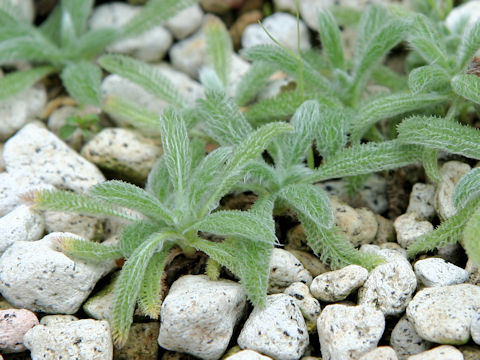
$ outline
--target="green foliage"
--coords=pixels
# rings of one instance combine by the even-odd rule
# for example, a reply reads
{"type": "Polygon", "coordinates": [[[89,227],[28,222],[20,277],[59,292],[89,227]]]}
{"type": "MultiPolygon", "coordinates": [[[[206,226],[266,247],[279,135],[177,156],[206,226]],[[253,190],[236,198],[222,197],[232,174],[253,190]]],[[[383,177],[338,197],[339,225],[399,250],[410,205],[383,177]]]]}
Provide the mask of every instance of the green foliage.
{"type": "Polygon", "coordinates": [[[89,105],[101,107],[100,90],[101,70],[94,62],[95,57],[114,41],[144,32],[150,28],[163,22],[184,8],[194,4],[197,0],[150,0],[144,8],[124,26],[117,29],[107,28],[88,31],[87,22],[94,4],[93,0],[61,0],[45,21],[38,28],[30,24],[16,15],[14,9],[10,2],[2,2],[0,9],[0,65],[21,61],[28,61],[35,65],[43,65],[48,64],[53,67],[41,67],[19,75],[13,80],[19,80],[10,95],[17,93],[29,86],[36,80],[42,76],[52,72],[59,72],[66,89],[75,100],[81,105],[89,105]]]}
{"type": "Polygon", "coordinates": [[[115,284],[115,297],[111,319],[113,339],[117,345],[123,345],[127,338],[136,302],[148,316],[158,318],[160,302],[160,282],[164,267],[168,262],[170,250],[176,245],[189,255],[196,249],[204,251],[220,264],[227,267],[240,278],[250,299],[256,305],[263,305],[266,293],[270,255],[276,239],[270,204],[266,199],[249,212],[233,211],[220,211],[211,213],[220,199],[243,175],[243,170],[248,163],[258,157],[274,137],[291,129],[289,125],[282,123],[268,124],[247,135],[240,144],[230,147],[220,148],[201,160],[195,160],[193,153],[202,153],[197,149],[198,143],[189,141],[183,118],[172,109],[164,113],[159,121],[164,153],[152,170],[145,190],[130,184],[114,180],[101,183],[92,187],[83,195],[62,191],[37,191],[26,196],[37,208],[77,212],[86,214],[122,217],[129,221],[120,234],[119,244],[114,246],[92,243],[80,240],[60,239],[59,243],[68,254],[94,260],[125,257],[126,261],[115,284]],[[199,236],[208,233],[226,237],[223,242],[212,242],[199,236]],[[196,181],[189,181],[192,176],[196,181]]]}
{"type": "Polygon", "coordinates": [[[100,131],[99,118],[96,114],[88,114],[71,116],[66,119],[66,123],[59,129],[59,134],[60,138],[65,139],[69,138],[78,128],[82,131],[82,135],[86,138],[92,133],[96,133],[100,131]]]}

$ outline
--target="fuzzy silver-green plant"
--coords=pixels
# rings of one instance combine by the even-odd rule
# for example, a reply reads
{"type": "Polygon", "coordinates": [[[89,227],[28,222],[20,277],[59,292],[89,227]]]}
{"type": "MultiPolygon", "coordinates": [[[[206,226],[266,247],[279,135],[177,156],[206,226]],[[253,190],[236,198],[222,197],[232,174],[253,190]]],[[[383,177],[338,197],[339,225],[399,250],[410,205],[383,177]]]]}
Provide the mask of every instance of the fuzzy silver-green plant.
{"type": "Polygon", "coordinates": [[[162,136],[164,154],[150,172],[145,190],[121,181],[107,181],[91,187],[85,194],[60,191],[37,191],[27,196],[36,208],[74,212],[98,216],[112,216],[124,219],[127,223],[121,231],[119,243],[108,245],[68,238],[59,239],[60,248],[72,256],[92,261],[99,261],[124,257],[126,261],[115,284],[115,299],[113,304],[111,321],[113,338],[117,345],[122,346],[127,339],[135,305],[138,304],[144,313],[153,318],[158,318],[161,301],[160,294],[160,278],[172,248],[178,245],[187,255],[199,250],[205,252],[209,257],[230,270],[239,277],[249,299],[256,305],[261,306],[265,303],[270,257],[276,238],[272,216],[273,200],[270,196],[262,196],[250,211],[215,211],[221,198],[244,177],[243,172],[248,163],[258,157],[275,136],[291,130],[291,125],[283,123],[268,124],[246,135],[238,145],[221,147],[204,157],[204,148],[188,138],[186,125],[177,111],[167,110],[158,123],[162,136]],[[213,242],[202,236],[207,234],[214,234],[225,238],[220,242],[213,242]]]}

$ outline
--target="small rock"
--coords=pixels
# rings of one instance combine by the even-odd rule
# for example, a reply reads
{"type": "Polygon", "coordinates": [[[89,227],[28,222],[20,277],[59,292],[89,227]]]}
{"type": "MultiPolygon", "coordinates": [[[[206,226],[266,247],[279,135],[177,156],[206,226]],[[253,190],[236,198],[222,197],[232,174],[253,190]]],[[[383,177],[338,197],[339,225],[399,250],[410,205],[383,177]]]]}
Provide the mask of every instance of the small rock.
{"type": "Polygon", "coordinates": [[[352,360],[357,359],[363,354],[368,352],[376,347],[383,333],[385,326],[385,319],[382,312],[370,306],[350,306],[339,304],[333,304],[325,307],[320,316],[317,323],[321,350],[323,359],[336,360],[352,360]]]}
{"type": "Polygon", "coordinates": [[[31,242],[23,241],[17,241],[6,250],[0,259],[0,292],[5,299],[15,306],[48,313],[58,313],[71,314],[76,312],[92,290],[97,281],[114,267],[114,262],[88,263],[78,260],[73,260],[55,249],[54,239],[60,236],[79,237],[69,233],[52,233],[40,240],[31,242]]]}
{"type": "Polygon", "coordinates": [[[478,310],[475,315],[472,319],[471,326],[471,330],[470,328],[472,339],[475,343],[480,345],[480,313],[478,310]]]}
{"type": "Polygon", "coordinates": [[[305,231],[302,224],[298,224],[288,230],[286,237],[286,242],[285,249],[289,250],[299,250],[305,252],[311,251],[309,246],[307,245],[307,241],[305,231]]]}
{"type": "Polygon", "coordinates": [[[318,12],[323,9],[327,9],[336,3],[335,0],[304,0],[299,2],[299,8],[301,17],[305,22],[311,29],[318,30],[318,12]]]}
{"type": "Polygon", "coordinates": [[[47,315],[42,317],[40,321],[40,325],[51,326],[51,325],[55,325],[63,323],[67,323],[79,320],[78,318],[72,315],[47,315]]]}
{"type": "Polygon", "coordinates": [[[257,351],[278,360],[299,359],[304,352],[309,342],[308,332],[306,325],[300,310],[292,297],[284,294],[276,294],[267,296],[266,308],[255,308],[250,315],[241,331],[237,341],[241,348],[246,348],[257,351]]]}
{"type": "Polygon", "coordinates": [[[393,242],[395,239],[395,230],[392,221],[380,215],[374,214],[378,224],[378,229],[372,244],[377,244],[377,245],[385,243],[393,242]]]}
{"type": "Polygon", "coordinates": [[[465,269],[469,274],[469,278],[467,282],[473,285],[480,285],[480,267],[474,263],[471,259],[469,259],[466,264],[465,269]]]}
{"type": "Polygon", "coordinates": [[[359,360],[398,360],[398,358],[395,352],[391,347],[386,346],[382,346],[372,350],[365,354],[360,357],[359,360]]]}
{"type": "Polygon", "coordinates": [[[427,351],[408,357],[408,360],[464,360],[463,354],[459,350],[452,346],[448,345],[442,345],[427,351]]]}
{"type": "Polygon", "coordinates": [[[456,213],[452,198],[455,185],[463,176],[471,170],[471,167],[467,164],[457,161],[447,161],[440,169],[442,179],[436,189],[434,206],[437,213],[441,220],[445,220],[447,219],[456,213]]]}
{"type": "Polygon", "coordinates": [[[251,350],[242,350],[224,359],[225,360],[271,360],[272,358],[262,355],[259,353],[255,351],[251,350]]]}
{"type": "Polygon", "coordinates": [[[233,97],[236,93],[238,85],[245,75],[251,68],[251,64],[245,60],[235,54],[232,57],[230,71],[227,83],[227,94],[233,97]]]}
{"type": "Polygon", "coordinates": [[[396,231],[397,237],[397,241],[402,247],[406,248],[415,242],[420,237],[429,233],[433,231],[433,225],[427,221],[423,221],[419,220],[416,213],[408,213],[398,216],[393,224],[396,231]]]}
{"type": "Polygon", "coordinates": [[[462,345],[457,347],[457,348],[462,354],[464,358],[464,360],[476,360],[480,359],[480,349],[478,346],[474,345],[462,345]]]}
{"type": "Polygon", "coordinates": [[[0,173],[4,172],[5,170],[5,165],[3,157],[3,152],[4,144],[0,142],[0,173]]]}
{"type": "MultiPolygon", "coordinates": [[[[262,23],[265,29],[280,43],[287,48],[293,51],[297,51],[298,44],[297,29],[297,21],[294,15],[286,13],[278,12],[265,18],[262,23]]],[[[250,24],[245,29],[242,35],[242,47],[245,49],[256,45],[265,44],[274,44],[273,40],[269,37],[263,28],[258,24],[250,24]]],[[[307,51],[311,46],[308,30],[304,23],[300,19],[300,47],[301,51],[307,51]]]]}
{"type": "Polygon", "coordinates": [[[105,321],[100,321],[89,319],[70,322],[53,324],[48,326],[40,325],[36,326],[27,332],[24,337],[24,345],[31,351],[32,359],[76,359],[109,360],[113,359],[113,346],[108,323],[105,321]]]}
{"type": "Polygon", "coordinates": [[[373,212],[365,208],[354,209],[348,205],[333,198],[330,198],[334,214],[336,224],[345,235],[348,240],[352,242],[354,246],[371,243],[375,238],[378,228],[378,223],[373,212]]]}
{"type": "Polygon", "coordinates": [[[300,282],[295,282],[285,289],[284,293],[294,298],[297,305],[301,311],[305,319],[310,322],[316,321],[321,311],[321,307],[319,302],[312,295],[309,290],[308,286],[300,282]]]}
{"type": "Polygon", "coordinates": [[[243,1],[239,0],[201,0],[200,2],[203,9],[207,12],[211,12],[217,14],[223,14],[229,11],[230,9],[238,7],[241,3],[243,1]]]}
{"type": "MultiPolygon", "coordinates": [[[[102,97],[108,101],[108,97],[117,97],[125,99],[145,108],[147,110],[151,111],[160,115],[168,106],[167,102],[151,94],[138,85],[130,81],[115,74],[111,74],[104,78],[101,85],[102,97]]],[[[124,121],[119,116],[111,115],[112,119],[119,124],[124,124],[124,121]]]]}
{"type": "Polygon", "coordinates": [[[110,320],[112,306],[114,298],[114,289],[115,281],[118,276],[118,273],[114,273],[112,277],[111,281],[104,287],[99,291],[89,298],[84,304],[82,308],[88,316],[98,320],[110,320]]]}
{"type": "Polygon", "coordinates": [[[14,8],[12,9],[16,15],[17,16],[23,20],[25,20],[28,22],[32,23],[35,18],[35,5],[33,0],[9,0],[8,4],[14,8]]]}
{"type": "Polygon", "coordinates": [[[21,205],[11,212],[0,218],[0,255],[12,244],[17,241],[34,241],[38,240],[42,237],[44,230],[44,220],[42,216],[25,205],[21,205]]]}
{"type": "Polygon", "coordinates": [[[413,185],[412,190],[410,194],[410,198],[408,207],[406,211],[408,213],[416,213],[418,218],[429,221],[432,221],[435,216],[434,200],[435,198],[435,187],[430,184],[417,183],[413,185]]]}
{"type": "Polygon", "coordinates": [[[281,293],[294,282],[301,282],[309,286],[312,280],[312,277],[294,255],[287,251],[282,249],[274,248],[270,262],[270,271],[268,291],[269,294],[274,293],[281,293]]]}
{"type": "Polygon", "coordinates": [[[463,266],[465,257],[465,251],[459,243],[451,243],[444,246],[438,248],[436,256],[443,259],[448,262],[449,262],[458,266],[463,266]]]}
{"type": "Polygon", "coordinates": [[[23,337],[28,330],[40,323],[34,313],[25,309],[9,309],[0,311],[0,351],[4,354],[21,352],[27,350],[23,344],[23,337]]]}
{"type": "Polygon", "coordinates": [[[205,62],[206,54],[206,47],[205,36],[202,30],[200,30],[183,40],[177,42],[169,49],[169,55],[172,65],[176,68],[187,74],[194,79],[198,79],[198,72],[205,62]]]}
{"type": "Polygon", "coordinates": [[[399,315],[404,311],[413,295],[417,285],[416,277],[410,264],[404,261],[393,261],[378,266],[370,272],[368,278],[358,292],[359,304],[366,304],[371,305],[382,311],[386,315],[399,315]]]}
{"type": "Polygon", "coordinates": [[[101,228],[101,221],[97,218],[80,214],[55,211],[45,211],[43,214],[45,222],[45,228],[47,233],[58,232],[71,232],[84,239],[92,240],[99,235],[99,231],[101,228]]]}
{"type": "Polygon", "coordinates": [[[338,270],[327,272],[316,277],[312,282],[310,289],[314,297],[322,301],[329,302],[333,302],[343,300],[349,296],[354,291],[364,284],[368,276],[368,270],[358,265],[350,265],[338,270]]]}
{"type": "Polygon", "coordinates": [[[148,323],[133,323],[130,329],[128,339],[125,345],[119,349],[114,347],[114,360],[154,360],[158,359],[159,347],[157,340],[159,331],[159,322],[150,322],[148,323]]]}
{"type": "Polygon", "coordinates": [[[302,264],[307,271],[313,276],[317,276],[325,272],[330,271],[329,267],[320,261],[320,259],[314,255],[308,252],[289,248],[285,248],[296,257],[302,264]]]}
{"type": "Polygon", "coordinates": [[[473,25],[480,17],[480,1],[476,0],[472,0],[455,7],[448,15],[445,20],[445,25],[451,32],[455,32],[455,29],[459,28],[464,21],[467,20],[467,26],[473,25]]]}
{"type": "Polygon", "coordinates": [[[186,8],[179,12],[174,16],[168,19],[164,26],[173,34],[173,36],[177,39],[181,40],[198,30],[201,26],[203,17],[203,13],[199,5],[196,4],[187,8],[186,8]]]}
{"type": "Polygon", "coordinates": [[[161,323],[158,341],[159,345],[169,350],[185,352],[204,359],[218,359],[225,351],[230,341],[234,327],[244,312],[246,304],[246,296],[240,284],[227,280],[212,281],[202,275],[187,275],[181,277],[173,283],[168,294],[161,307],[161,323]]]}
{"type": "Polygon", "coordinates": [[[146,137],[134,130],[119,128],[106,128],[97,134],[85,145],[81,151],[81,155],[99,167],[105,169],[112,171],[122,177],[137,183],[145,181],[153,165],[162,153],[161,147],[154,139],[146,137]]]}
{"type": "Polygon", "coordinates": [[[101,172],[92,164],[78,154],[43,126],[36,123],[30,123],[24,127],[6,142],[3,154],[5,161],[7,172],[12,173],[17,171],[23,174],[29,174],[30,177],[40,179],[40,181],[53,185],[63,189],[68,189],[81,192],[94,185],[105,180],[101,172]]]}
{"type": "MultiPolygon", "coordinates": [[[[173,41],[171,34],[162,26],[158,25],[136,36],[120,40],[107,47],[107,51],[124,54],[127,54],[144,61],[158,61],[164,57],[173,41]]],[[[124,25],[136,15],[137,15],[141,8],[118,2],[96,6],[89,21],[89,25],[91,29],[98,29],[107,27],[114,28],[119,28],[124,25]]]]}
{"type": "Polygon", "coordinates": [[[176,70],[168,63],[164,62],[155,65],[155,67],[159,72],[159,73],[167,78],[184,98],[193,105],[197,99],[204,97],[204,87],[198,82],[194,80],[184,73],[180,71],[176,70]]]}
{"type": "Polygon", "coordinates": [[[296,7],[295,0],[274,0],[274,3],[275,11],[286,11],[291,13],[295,13],[296,11],[296,7]]]}
{"type": "MultiPolygon", "coordinates": [[[[67,124],[67,119],[70,117],[75,116],[79,114],[79,109],[71,106],[63,106],[53,111],[50,115],[48,119],[47,124],[48,129],[52,132],[57,136],[60,137],[60,130],[63,126],[67,124]]],[[[84,140],[84,135],[81,129],[77,128],[69,137],[62,140],[66,143],[71,147],[76,150],[78,150],[84,140]]]]}
{"type": "Polygon", "coordinates": [[[467,271],[453,264],[449,263],[442,259],[438,258],[430,258],[426,259],[420,260],[414,264],[414,270],[419,281],[428,287],[439,286],[444,286],[463,283],[467,281],[469,276],[467,271]]]}
{"type": "Polygon", "coordinates": [[[410,265],[407,255],[406,250],[402,248],[400,248],[398,244],[394,243],[387,243],[379,245],[367,244],[360,246],[360,251],[378,255],[384,258],[386,262],[403,262],[408,265],[410,265]]]}
{"type": "Polygon", "coordinates": [[[230,26],[229,33],[232,40],[233,46],[236,49],[241,47],[241,38],[244,31],[247,26],[251,24],[257,23],[263,19],[263,13],[259,10],[252,10],[244,13],[238,16],[232,25],[230,26]]]}
{"type": "Polygon", "coordinates": [[[3,121],[0,121],[0,141],[7,139],[26,124],[31,121],[36,117],[40,117],[47,100],[47,96],[45,88],[42,86],[33,86],[12,97],[2,101],[0,105],[0,117],[3,121]]]}
{"type": "Polygon", "coordinates": [[[399,360],[407,359],[411,355],[417,354],[427,350],[431,347],[431,343],[421,338],[416,331],[413,325],[405,315],[396,324],[391,333],[390,340],[390,344],[393,348],[398,356],[399,360]]]}
{"type": "Polygon", "coordinates": [[[480,287],[468,284],[460,284],[441,287],[434,287],[426,288],[418,292],[409,304],[406,311],[409,321],[411,321],[419,335],[426,340],[443,344],[464,344],[469,340],[470,332],[471,320],[476,316],[476,312],[480,309],[480,287]]]}

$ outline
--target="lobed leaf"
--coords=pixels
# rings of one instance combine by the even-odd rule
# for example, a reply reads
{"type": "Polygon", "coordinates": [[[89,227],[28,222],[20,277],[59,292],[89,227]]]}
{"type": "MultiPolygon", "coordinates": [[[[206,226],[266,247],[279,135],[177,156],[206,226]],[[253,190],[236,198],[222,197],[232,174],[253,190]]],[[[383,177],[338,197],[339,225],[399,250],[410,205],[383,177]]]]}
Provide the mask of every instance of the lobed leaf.
{"type": "Polygon", "coordinates": [[[74,62],[67,65],[60,74],[62,81],[68,92],[79,104],[100,107],[101,105],[101,86],[102,74],[100,68],[96,65],[92,63],[84,61],[74,62]]]}
{"type": "Polygon", "coordinates": [[[20,71],[13,72],[6,75],[0,79],[0,101],[4,100],[17,94],[21,92],[34,84],[39,80],[50,73],[55,69],[49,66],[43,66],[28,70],[20,71]]]}
{"type": "Polygon", "coordinates": [[[186,98],[185,100],[168,78],[163,75],[156,69],[152,66],[141,61],[122,55],[103,55],[98,61],[102,67],[111,73],[114,73],[143,87],[145,90],[159,98],[168,102],[178,108],[183,108],[187,103],[186,98]]]}
{"type": "Polygon", "coordinates": [[[461,74],[454,76],[451,80],[451,84],[454,91],[459,95],[475,103],[480,104],[480,78],[475,75],[461,74]]]}
{"type": "Polygon", "coordinates": [[[416,144],[465,156],[476,159],[480,159],[480,131],[472,127],[462,125],[454,121],[444,118],[430,117],[414,116],[403,121],[398,127],[398,138],[401,143],[408,144],[416,144]]]}
{"type": "Polygon", "coordinates": [[[231,59],[233,52],[232,43],[228,32],[221,20],[213,16],[209,16],[206,21],[203,27],[203,31],[205,35],[207,56],[206,63],[213,68],[220,79],[224,87],[226,87],[231,63],[231,59]]]}
{"type": "Polygon", "coordinates": [[[403,145],[399,141],[394,140],[381,143],[370,143],[352,146],[336,154],[323,164],[309,176],[304,178],[302,182],[312,182],[323,181],[328,179],[365,174],[402,167],[422,160],[422,148],[415,146],[403,145]]]}
{"type": "Polygon", "coordinates": [[[474,168],[469,172],[462,177],[455,186],[452,198],[455,208],[459,210],[467,206],[468,203],[473,199],[477,199],[480,194],[480,168],[474,168]]]}
{"type": "Polygon", "coordinates": [[[134,185],[122,181],[114,180],[103,182],[89,188],[88,193],[92,197],[108,203],[134,210],[146,216],[155,221],[159,220],[170,224],[174,224],[174,219],[169,210],[165,208],[163,204],[155,197],[146,191],[134,185]]]}

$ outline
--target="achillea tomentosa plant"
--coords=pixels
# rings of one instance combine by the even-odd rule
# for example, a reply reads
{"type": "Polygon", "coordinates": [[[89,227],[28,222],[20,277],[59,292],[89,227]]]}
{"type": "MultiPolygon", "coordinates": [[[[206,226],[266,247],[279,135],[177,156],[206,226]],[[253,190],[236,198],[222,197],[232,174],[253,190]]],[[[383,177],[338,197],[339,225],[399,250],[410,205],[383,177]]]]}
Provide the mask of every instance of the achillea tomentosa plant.
{"type": "Polygon", "coordinates": [[[87,31],[87,24],[94,2],[93,0],[61,0],[45,21],[37,28],[21,17],[8,0],[1,0],[0,5],[0,65],[10,64],[20,61],[27,61],[36,66],[30,70],[13,72],[0,79],[0,100],[13,96],[50,73],[59,73],[67,92],[81,105],[101,108],[101,93],[100,88],[102,72],[99,66],[95,64],[95,58],[109,45],[118,40],[139,34],[167,20],[181,10],[195,3],[197,0],[150,0],[134,18],[120,28],[105,28],[87,31]]]}
{"type": "Polygon", "coordinates": [[[261,197],[250,211],[213,211],[222,197],[243,177],[242,172],[248,162],[258,157],[275,136],[292,129],[290,125],[283,123],[267,124],[244,138],[241,144],[235,146],[221,147],[204,157],[204,151],[190,142],[184,120],[174,110],[166,110],[159,121],[164,153],[149,175],[146,190],[120,181],[107,181],[91,187],[84,195],[63,191],[35,191],[26,196],[39,209],[52,209],[98,216],[113,216],[125,219],[129,223],[121,230],[119,244],[108,245],[71,238],[62,238],[58,240],[61,249],[70,255],[92,261],[100,261],[125,257],[126,261],[115,284],[115,299],[113,304],[111,321],[113,338],[117,345],[122,346],[127,339],[136,303],[145,314],[153,318],[158,318],[161,304],[161,277],[171,249],[177,245],[188,255],[200,250],[238,276],[249,298],[254,305],[264,305],[268,280],[270,256],[276,240],[272,215],[273,200],[268,197],[261,197]],[[220,242],[211,242],[200,234],[214,234],[226,238],[220,242]]]}

